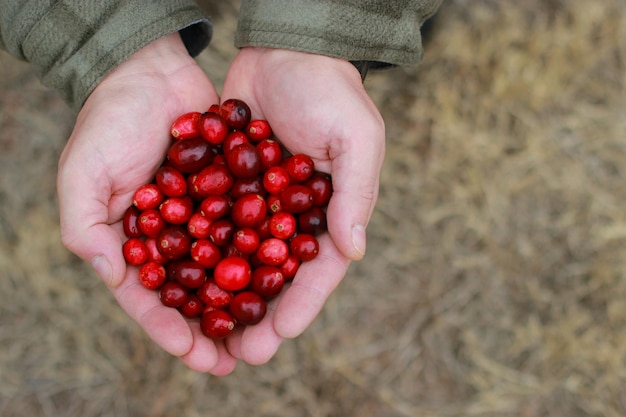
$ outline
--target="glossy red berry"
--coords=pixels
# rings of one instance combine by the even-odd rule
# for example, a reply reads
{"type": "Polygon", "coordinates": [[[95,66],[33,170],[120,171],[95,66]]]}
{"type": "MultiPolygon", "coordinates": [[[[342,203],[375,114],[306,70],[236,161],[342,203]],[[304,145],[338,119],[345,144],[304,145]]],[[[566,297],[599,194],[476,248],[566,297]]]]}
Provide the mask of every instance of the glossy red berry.
{"type": "Polygon", "coordinates": [[[165,221],[171,224],[183,225],[187,223],[193,214],[194,207],[193,204],[193,200],[187,196],[180,197],[172,197],[165,199],[159,207],[159,211],[165,221]]]}
{"type": "Polygon", "coordinates": [[[203,312],[205,306],[204,305],[197,295],[193,294],[188,294],[187,299],[183,305],[179,308],[181,313],[188,318],[195,318],[200,316],[203,312]]]}
{"type": "Polygon", "coordinates": [[[144,235],[150,237],[156,237],[161,230],[167,226],[167,225],[160,212],[156,209],[149,209],[142,212],[139,217],[138,222],[139,228],[144,235]]]}
{"type": "Polygon", "coordinates": [[[188,294],[186,289],[178,283],[170,281],[162,285],[159,291],[159,297],[162,304],[169,307],[175,308],[180,307],[186,302],[188,294]]]}
{"type": "Polygon", "coordinates": [[[292,179],[297,182],[302,182],[308,179],[313,175],[314,171],[314,163],[311,157],[303,154],[296,154],[284,159],[282,164],[285,168],[292,179]]]}
{"type": "Polygon", "coordinates": [[[284,241],[277,238],[268,238],[260,243],[259,248],[256,253],[256,257],[264,264],[274,266],[282,265],[287,259],[289,255],[289,245],[284,241]]]}
{"type": "Polygon", "coordinates": [[[250,254],[254,253],[258,249],[260,242],[259,235],[254,229],[250,228],[241,228],[234,233],[233,240],[233,244],[236,249],[243,254],[250,254]]]}
{"type": "Polygon", "coordinates": [[[300,232],[306,233],[314,235],[318,235],[326,231],[327,227],[326,212],[320,207],[315,206],[303,213],[298,216],[298,228],[300,232]]]}
{"type": "Polygon", "coordinates": [[[233,222],[236,226],[241,228],[245,227],[249,227],[253,228],[259,224],[266,215],[267,209],[266,203],[263,197],[257,194],[246,194],[234,202],[231,212],[231,217],[233,222]]]}
{"type": "Polygon", "coordinates": [[[285,280],[281,271],[278,267],[270,266],[261,266],[253,270],[251,282],[248,289],[258,294],[266,299],[270,299],[278,295],[284,286],[285,280]]]}
{"type": "Polygon", "coordinates": [[[280,194],[280,201],[282,210],[292,213],[302,213],[310,209],[313,205],[313,196],[310,188],[299,184],[294,184],[289,186],[283,191],[280,194]]]}
{"type": "Polygon", "coordinates": [[[203,139],[213,145],[220,145],[225,139],[228,133],[228,126],[225,120],[218,114],[210,112],[206,112],[201,115],[199,122],[199,132],[203,139]]]}
{"type": "Polygon", "coordinates": [[[214,268],[221,259],[221,251],[217,245],[208,239],[199,239],[191,244],[190,255],[192,259],[200,264],[205,268],[214,268]]]}
{"type": "Polygon", "coordinates": [[[193,138],[199,135],[198,123],[200,119],[201,113],[199,112],[188,112],[178,117],[172,124],[170,130],[171,136],[175,139],[179,140],[193,138]]]}
{"type": "Polygon", "coordinates": [[[212,220],[207,217],[200,212],[197,212],[192,214],[187,223],[187,229],[190,235],[194,238],[199,239],[203,239],[208,238],[209,234],[209,228],[212,220]]]}
{"type": "Polygon", "coordinates": [[[217,285],[221,288],[228,291],[236,291],[241,290],[249,284],[251,277],[251,266],[245,259],[238,257],[229,257],[221,260],[214,269],[213,277],[217,285]]]}
{"type": "Polygon", "coordinates": [[[286,212],[282,211],[273,215],[270,219],[270,225],[269,223],[270,233],[275,237],[284,240],[288,239],[296,232],[297,228],[297,223],[296,219],[293,214],[286,212]]]}
{"type": "Polygon", "coordinates": [[[192,173],[196,173],[211,163],[214,157],[211,151],[211,145],[206,141],[199,137],[198,137],[175,142],[168,150],[167,155],[167,160],[175,168],[181,172],[187,174],[192,173]]]}
{"type": "Polygon", "coordinates": [[[240,99],[230,98],[221,103],[219,110],[219,114],[226,122],[229,127],[236,130],[244,130],[251,119],[251,111],[248,105],[240,99]]]}
{"type": "Polygon", "coordinates": [[[231,300],[228,309],[237,322],[243,325],[254,325],[260,322],[266,314],[267,308],[266,303],[261,296],[254,292],[250,291],[242,291],[234,296],[231,300]]]}
{"type": "Polygon", "coordinates": [[[133,204],[140,210],[145,211],[143,210],[153,209],[159,206],[162,201],[164,197],[163,193],[155,183],[151,183],[140,186],[135,192],[133,198],[133,204]]]}
{"type": "Polygon", "coordinates": [[[136,206],[132,205],[127,208],[124,214],[122,222],[124,232],[126,236],[130,238],[136,237],[140,237],[144,234],[139,227],[139,217],[141,214],[141,212],[136,206]]]}
{"type": "Polygon", "coordinates": [[[270,139],[266,139],[268,140],[263,140],[256,145],[257,150],[260,156],[262,169],[264,171],[268,169],[273,166],[281,165],[282,157],[283,153],[279,143],[270,139]]]}
{"type": "Polygon", "coordinates": [[[218,286],[213,279],[209,279],[197,290],[197,294],[201,301],[207,306],[215,308],[222,308],[227,307],[233,296],[233,292],[222,289],[218,286]]]}
{"type": "Polygon", "coordinates": [[[262,140],[269,139],[272,135],[272,131],[268,120],[256,119],[249,122],[246,128],[246,132],[249,138],[255,142],[259,142],[262,140]]]}
{"type": "Polygon", "coordinates": [[[155,175],[155,180],[158,187],[165,196],[172,197],[181,197],[186,195],[187,191],[187,184],[185,176],[178,170],[172,166],[167,166],[167,165],[158,169],[155,175]]]}
{"type": "Polygon", "coordinates": [[[243,143],[233,148],[230,152],[226,153],[226,163],[229,169],[235,178],[251,178],[257,176],[261,170],[261,159],[256,147],[249,143],[243,143]]]}
{"type": "Polygon", "coordinates": [[[327,206],[330,200],[332,193],[332,183],[330,177],[326,174],[320,172],[316,172],[303,184],[311,190],[313,202],[313,205],[319,207],[323,207],[327,206]]]}
{"type": "Polygon", "coordinates": [[[153,290],[159,289],[166,281],[166,271],[163,265],[157,262],[152,261],[148,261],[139,268],[139,278],[140,282],[145,288],[153,290]]]}
{"type": "Polygon", "coordinates": [[[235,328],[235,320],[229,313],[223,310],[216,309],[205,312],[202,316],[200,326],[202,333],[206,336],[212,339],[222,339],[229,335],[235,328]]]}
{"type": "Polygon", "coordinates": [[[175,280],[184,287],[190,289],[199,288],[205,282],[207,277],[205,267],[194,260],[185,259],[177,262],[176,265],[175,280]]]}
{"type": "Polygon", "coordinates": [[[198,194],[205,197],[211,195],[222,195],[229,192],[234,182],[233,176],[226,166],[213,163],[198,173],[193,182],[193,188],[198,194]]]}
{"type": "Polygon", "coordinates": [[[285,190],[290,184],[291,180],[289,175],[287,171],[284,167],[280,166],[270,167],[264,174],[263,179],[263,184],[265,189],[271,194],[278,194],[285,190]]]}
{"type": "Polygon", "coordinates": [[[181,259],[187,256],[191,247],[191,238],[185,227],[177,225],[168,226],[160,231],[157,237],[157,248],[166,260],[176,260],[181,259]]]}
{"type": "Polygon", "coordinates": [[[143,264],[147,261],[149,256],[149,252],[147,247],[143,240],[136,238],[130,238],[123,243],[122,250],[124,258],[128,264],[137,266],[143,264]]]}
{"type": "Polygon", "coordinates": [[[309,261],[314,259],[318,255],[319,251],[319,244],[316,238],[312,235],[304,233],[300,233],[291,239],[289,245],[291,253],[295,256],[302,261],[309,261]]]}

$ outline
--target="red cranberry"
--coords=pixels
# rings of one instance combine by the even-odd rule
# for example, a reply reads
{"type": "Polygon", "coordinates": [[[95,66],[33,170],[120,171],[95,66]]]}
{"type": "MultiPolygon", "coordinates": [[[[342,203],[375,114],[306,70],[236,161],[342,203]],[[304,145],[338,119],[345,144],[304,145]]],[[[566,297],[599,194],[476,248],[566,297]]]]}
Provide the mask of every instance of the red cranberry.
{"type": "Polygon", "coordinates": [[[210,164],[213,159],[213,155],[211,151],[211,144],[199,137],[198,137],[175,142],[170,148],[167,153],[167,158],[169,162],[174,167],[183,173],[194,173],[198,172],[206,166],[210,164]]]}
{"type": "Polygon", "coordinates": [[[229,257],[221,260],[216,266],[213,273],[216,284],[221,288],[228,291],[237,291],[243,289],[249,284],[251,277],[251,266],[245,259],[238,257],[229,257]]]}
{"type": "Polygon", "coordinates": [[[175,282],[166,282],[160,289],[159,295],[162,304],[169,307],[176,308],[182,306],[186,302],[188,294],[186,289],[181,285],[175,282]]]}
{"type": "Polygon", "coordinates": [[[159,289],[166,281],[166,271],[163,265],[157,262],[149,261],[142,265],[139,270],[139,278],[140,282],[145,288],[153,290],[159,289]]]}
{"type": "Polygon", "coordinates": [[[222,310],[217,309],[205,312],[202,316],[200,326],[202,333],[206,336],[212,339],[219,339],[224,338],[230,334],[235,328],[235,321],[231,315],[227,312],[222,310]]]}
{"type": "Polygon", "coordinates": [[[260,295],[250,291],[244,291],[235,295],[230,302],[229,309],[233,317],[242,325],[253,325],[259,323],[266,314],[267,308],[266,302],[262,299],[260,295]]]}
{"type": "Polygon", "coordinates": [[[199,122],[199,133],[206,141],[213,145],[220,145],[225,139],[228,133],[228,127],[226,121],[216,113],[206,112],[201,115],[199,122]]]}
{"type": "Polygon", "coordinates": [[[251,111],[248,105],[242,100],[232,98],[226,100],[220,105],[219,112],[220,116],[224,119],[229,127],[236,130],[244,130],[251,119],[251,111]]]}
{"type": "Polygon", "coordinates": [[[200,112],[188,112],[178,117],[172,124],[170,130],[171,136],[175,139],[179,140],[192,138],[198,136],[199,134],[198,124],[201,114],[200,112]]]}

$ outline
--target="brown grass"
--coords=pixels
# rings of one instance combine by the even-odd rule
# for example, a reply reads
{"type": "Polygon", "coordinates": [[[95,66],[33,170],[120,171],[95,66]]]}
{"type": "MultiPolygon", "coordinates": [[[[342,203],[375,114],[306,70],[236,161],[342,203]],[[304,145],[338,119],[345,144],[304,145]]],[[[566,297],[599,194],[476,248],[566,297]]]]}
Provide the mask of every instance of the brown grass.
{"type": "MultiPolygon", "coordinates": [[[[218,378],[194,373],[153,345],[120,310],[90,269],[60,246],[54,180],[56,160],[72,125],[72,116],[56,94],[41,87],[28,67],[2,53],[0,72],[0,416],[259,416],[492,417],[584,416],[621,417],[626,409],[626,132],[626,8],[621,0],[594,2],[579,0],[479,1],[449,0],[441,9],[424,63],[418,68],[397,69],[372,75],[365,84],[388,122],[388,148],[378,207],[370,226],[367,258],[354,266],[312,327],[300,338],[285,343],[271,363],[260,367],[240,365],[230,377],[218,378]]],[[[233,10],[225,7],[217,23],[216,43],[199,60],[219,84],[232,53],[233,10]]]]}

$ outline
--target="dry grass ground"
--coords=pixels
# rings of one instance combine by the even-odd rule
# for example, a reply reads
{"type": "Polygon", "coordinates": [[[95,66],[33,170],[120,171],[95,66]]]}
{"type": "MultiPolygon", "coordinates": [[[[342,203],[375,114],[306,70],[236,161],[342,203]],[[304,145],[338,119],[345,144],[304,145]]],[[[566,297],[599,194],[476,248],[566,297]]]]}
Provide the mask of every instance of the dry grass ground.
{"type": "MultiPolygon", "coordinates": [[[[367,259],[355,264],[314,325],[301,338],[286,342],[271,363],[258,367],[241,365],[228,377],[220,378],[194,373],[153,345],[122,312],[90,269],[60,246],[54,181],[56,160],[71,129],[73,116],[56,95],[40,86],[29,67],[1,53],[0,57],[0,415],[4,417],[33,416],[173,416],[456,417],[623,416],[626,409],[626,88],[626,6],[622,0],[448,1],[442,9],[423,64],[418,68],[397,69],[372,75],[366,85],[388,122],[388,147],[379,204],[371,224],[367,259]]],[[[219,83],[233,51],[229,41],[234,26],[232,9],[216,20],[218,41],[199,60],[219,83]]]]}

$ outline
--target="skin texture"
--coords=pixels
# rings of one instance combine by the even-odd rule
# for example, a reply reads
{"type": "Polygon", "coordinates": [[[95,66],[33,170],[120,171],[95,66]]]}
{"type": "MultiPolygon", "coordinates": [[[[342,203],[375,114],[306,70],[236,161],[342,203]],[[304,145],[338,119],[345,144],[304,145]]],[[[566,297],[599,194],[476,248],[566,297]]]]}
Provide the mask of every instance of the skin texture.
{"type": "Polygon", "coordinates": [[[178,311],[161,305],[154,292],[141,287],[136,267],[126,267],[121,249],[124,238],[121,220],[136,188],[150,181],[164,157],[169,143],[169,126],[178,115],[191,111],[203,111],[220,100],[210,81],[186,51],[178,35],[174,34],[157,40],[136,53],[106,77],[85,102],[59,163],[58,188],[61,217],[62,241],[66,247],[91,264],[107,285],[121,306],[157,344],[196,371],[225,375],[234,369],[238,359],[254,364],[263,364],[273,357],[283,339],[297,336],[308,327],[345,274],[350,261],[361,259],[365,251],[365,228],[370,218],[377,196],[379,173],[384,153],[384,123],[362,85],[358,72],[348,62],[333,58],[289,51],[251,48],[242,49],[232,64],[225,83],[223,98],[238,97],[250,105],[254,118],[266,118],[277,136],[293,153],[305,153],[313,158],[317,168],[333,175],[334,194],[328,208],[328,233],[320,236],[320,253],[316,259],[303,265],[287,290],[268,305],[268,313],[261,323],[235,332],[225,340],[213,341],[201,334],[198,323],[184,319],[178,311]]]}

